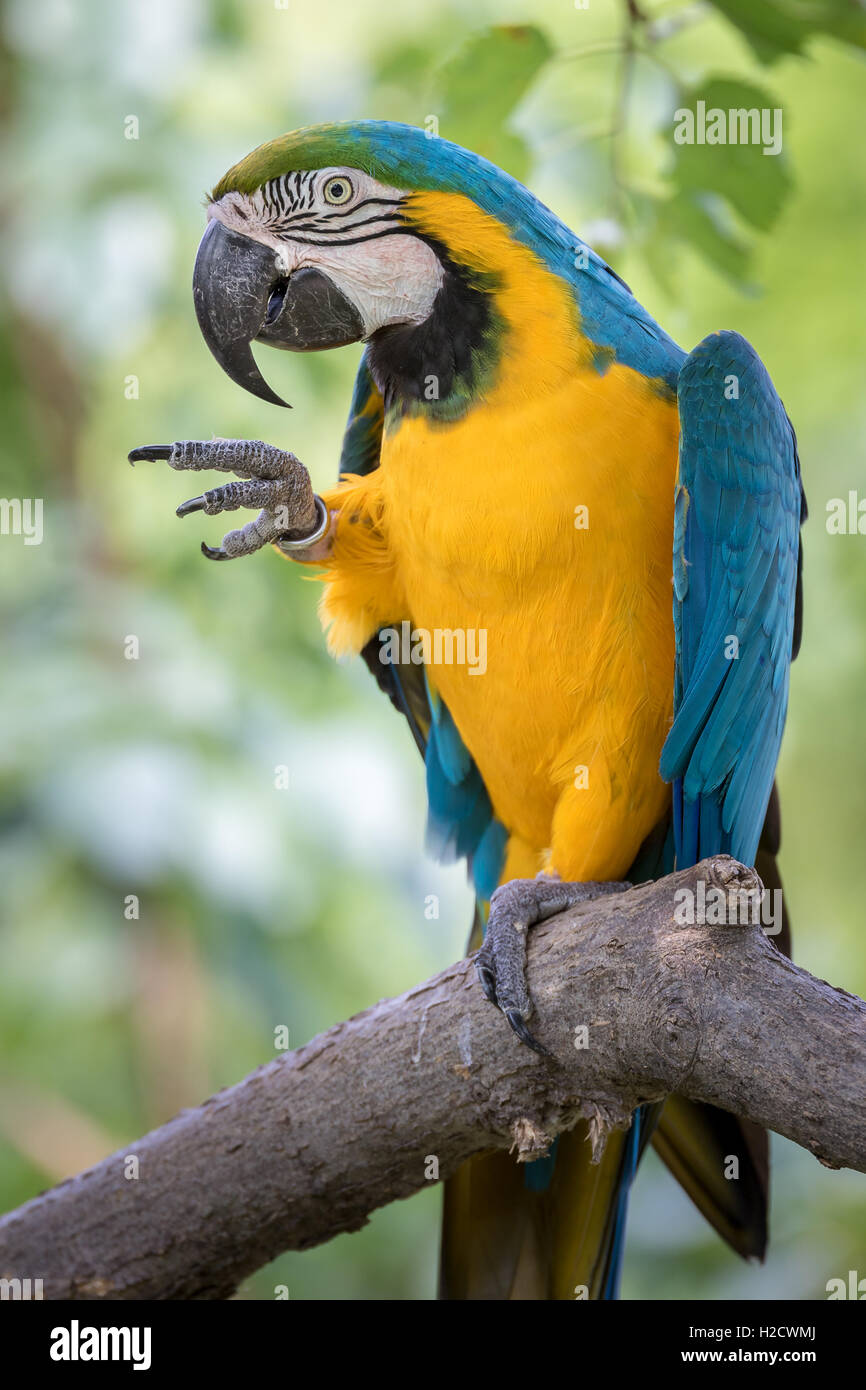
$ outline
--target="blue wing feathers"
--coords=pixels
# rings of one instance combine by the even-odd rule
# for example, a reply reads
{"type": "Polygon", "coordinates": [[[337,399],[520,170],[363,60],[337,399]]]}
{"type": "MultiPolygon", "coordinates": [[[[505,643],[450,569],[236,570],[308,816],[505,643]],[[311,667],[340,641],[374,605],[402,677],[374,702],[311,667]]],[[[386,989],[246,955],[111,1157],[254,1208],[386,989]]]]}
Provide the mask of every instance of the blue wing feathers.
{"type": "Polygon", "coordinates": [[[499,883],[504,863],[508,836],[503,824],[492,816],[480,839],[471,859],[471,871],[476,894],[481,902],[488,902],[499,883]]]}
{"type": "Polygon", "coordinates": [[[341,452],[340,474],[355,474],[364,476],[379,466],[384,413],[384,403],[370,373],[365,352],[357,372],[347,424],[344,434],[341,452]]]}
{"type": "Polygon", "coordinates": [[[451,714],[438,695],[432,692],[428,683],[427,687],[433,721],[430,735],[435,738],[436,754],[446,777],[455,788],[465,781],[472,767],[472,758],[464,744],[451,714]]]}
{"type": "Polygon", "coordinates": [[[679,375],[680,455],[674,538],[674,618],[676,638],[675,717],[659,762],[662,776],[674,782],[674,824],[678,863],[681,867],[713,853],[728,852],[747,862],[753,862],[773,781],[787,705],[788,675],[798,617],[799,527],[804,510],[795,437],[781,402],[757,354],[739,334],[719,333],[704,340],[687,359],[679,375]]]}

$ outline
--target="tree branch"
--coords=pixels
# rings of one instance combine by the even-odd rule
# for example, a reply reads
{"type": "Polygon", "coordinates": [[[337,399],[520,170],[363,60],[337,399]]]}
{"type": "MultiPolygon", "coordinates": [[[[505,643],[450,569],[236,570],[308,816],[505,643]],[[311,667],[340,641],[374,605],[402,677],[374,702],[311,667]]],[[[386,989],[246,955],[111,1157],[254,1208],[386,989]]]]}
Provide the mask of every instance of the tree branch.
{"type": "Polygon", "coordinates": [[[555,1134],[588,1116],[597,1151],[612,1127],[626,1125],[635,1106],[675,1091],[714,1103],[789,1137],[830,1166],[866,1170],[866,1003],[815,978],[782,957],[758,926],[679,925],[675,912],[701,881],[734,908],[737,891],[761,888],[756,873],[723,856],[649,885],[580,906],[531,932],[529,979],[537,1013],[532,1028],[559,1061],[547,1061],[521,1046],[476,984],[472,962],[463,960],[399,998],[385,1001],[284,1056],[0,1221],[0,1278],[43,1278],[45,1298],[178,1299],[227,1297],[242,1278],[286,1249],[303,1249],[362,1226],[372,1210],[453,1171],[470,1156],[493,1148],[513,1148],[524,1161],[540,1155],[555,1134]]]}

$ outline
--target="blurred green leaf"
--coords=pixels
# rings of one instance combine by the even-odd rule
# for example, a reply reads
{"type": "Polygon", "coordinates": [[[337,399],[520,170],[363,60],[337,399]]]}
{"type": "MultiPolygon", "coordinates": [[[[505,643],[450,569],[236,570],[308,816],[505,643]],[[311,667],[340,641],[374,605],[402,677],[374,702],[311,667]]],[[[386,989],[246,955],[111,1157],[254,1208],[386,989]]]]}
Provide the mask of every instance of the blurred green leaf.
{"type": "Polygon", "coordinates": [[[442,135],[478,152],[521,179],[526,178],[530,163],[529,151],[523,138],[507,128],[508,120],[543,66],[551,58],[553,50],[546,36],[536,26],[497,26],[473,37],[442,65],[436,76],[437,110],[442,135]]]}
{"type": "Polygon", "coordinates": [[[374,67],[374,75],[377,83],[388,84],[395,83],[401,86],[416,84],[424,78],[430,67],[431,60],[429,46],[422,44],[411,42],[398,44],[385,50],[377,60],[374,67]]]}
{"type": "MultiPolygon", "coordinates": [[[[727,200],[743,219],[761,231],[769,231],[776,221],[793,186],[793,181],[783,153],[767,156],[761,143],[697,143],[676,143],[677,124],[671,129],[670,140],[675,157],[673,179],[678,192],[718,194],[727,200]]],[[[774,111],[779,108],[778,100],[764,89],[726,77],[712,77],[682,96],[682,109],[694,113],[696,138],[701,130],[700,102],[708,124],[713,111],[774,111]]]]}
{"type": "Polygon", "coordinates": [[[812,36],[823,33],[860,48],[866,48],[866,12],[856,0],[769,0],[712,0],[713,5],[744,34],[759,59],[765,63],[772,63],[785,54],[800,54],[806,41],[812,36]]]}
{"type": "Polygon", "coordinates": [[[237,0],[212,0],[209,17],[213,34],[216,40],[227,45],[236,44],[243,41],[245,30],[243,7],[237,0]]]}
{"type": "Polygon", "coordinates": [[[734,233],[722,207],[711,196],[681,191],[671,199],[661,202],[656,233],[663,247],[672,239],[687,243],[739,288],[748,292],[754,292],[756,286],[747,277],[752,249],[734,233]]]}

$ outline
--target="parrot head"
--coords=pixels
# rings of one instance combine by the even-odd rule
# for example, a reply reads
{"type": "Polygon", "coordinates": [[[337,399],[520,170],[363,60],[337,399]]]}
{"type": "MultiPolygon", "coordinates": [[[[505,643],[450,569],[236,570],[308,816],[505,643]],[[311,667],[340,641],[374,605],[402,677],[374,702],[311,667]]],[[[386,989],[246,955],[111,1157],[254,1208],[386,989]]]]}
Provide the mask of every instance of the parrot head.
{"type": "Polygon", "coordinates": [[[195,263],[193,286],[197,318],[207,345],[227,374],[251,393],[276,404],[286,404],[267,385],[252,355],[252,342],[295,351],[328,349],[361,340],[382,347],[390,336],[392,360],[416,361],[416,378],[430,362],[451,378],[474,369],[470,361],[495,318],[490,293],[498,282],[493,251],[480,248],[486,228],[471,223],[470,211],[499,232],[529,243],[564,241],[570,258],[575,239],[522,185],[481,157],[415,127],[386,122],[363,121],[302,129],[262,145],[230,170],[210,194],[207,225],[195,263]]]}
{"type": "Polygon", "coordinates": [[[262,377],[252,353],[253,342],[295,351],[314,351],[364,340],[371,374],[386,403],[454,419],[496,382],[518,396],[573,371],[576,358],[602,373],[616,359],[668,384],[675,383],[681,352],[652,320],[609,266],[521,184],[483,157],[416,127],[390,122],[364,121],[303,128],[260,146],[228,172],[209,196],[207,226],[196,258],[193,285],[197,319],[209,349],[232,380],[268,402],[285,405],[262,377]]]}
{"type": "Polygon", "coordinates": [[[350,163],[327,163],[322,167],[306,167],[316,148],[315,140],[275,165],[272,160],[281,143],[288,156],[292,147],[276,140],[236,167],[216,189],[208,210],[208,224],[196,258],[193,285],[196,310],[203,336],[218,362],[232,379],[263,399],[282,404],[258,371],[250,346],[255,341],[294,351],[323,350],[370,338],[379,330],[396,324],[419,323],[429,316],[443,276],[436,253],[407,226],[404,210],[408,191],[389,184],[350,163]]]}

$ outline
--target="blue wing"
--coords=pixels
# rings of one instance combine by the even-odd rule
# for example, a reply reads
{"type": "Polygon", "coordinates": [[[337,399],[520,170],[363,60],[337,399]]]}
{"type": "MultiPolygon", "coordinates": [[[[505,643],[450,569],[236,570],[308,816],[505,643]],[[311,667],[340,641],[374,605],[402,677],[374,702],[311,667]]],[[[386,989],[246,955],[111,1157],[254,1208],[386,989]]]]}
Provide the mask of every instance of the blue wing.
{"type": "Polygon", "coordinates": [[[365,352],[361,359],[357,373],[347,422],[342,443],[340,463],[340,475],[353,474],[365,476],[379,466],[384,418],[384,401],[374,382],[368,366],[365,352]]]}
{"type": "Polygon", "coordinates": [[[679,867],[723,851],[751,865],[754,859],[772,787],[787,708],[790,663],[799,643],[800,525],[806,514],[794,431],[766,370],[751,346],[737,333],[725,332],[708,336],[688,357],[677,380],[680,427],[679,475],[675,503],[674,568],[674,614],[676,645],[674,720],[661,755],[660,774],[673,783],[675,844],[679,867]]]}

